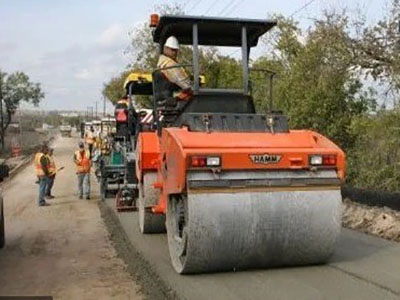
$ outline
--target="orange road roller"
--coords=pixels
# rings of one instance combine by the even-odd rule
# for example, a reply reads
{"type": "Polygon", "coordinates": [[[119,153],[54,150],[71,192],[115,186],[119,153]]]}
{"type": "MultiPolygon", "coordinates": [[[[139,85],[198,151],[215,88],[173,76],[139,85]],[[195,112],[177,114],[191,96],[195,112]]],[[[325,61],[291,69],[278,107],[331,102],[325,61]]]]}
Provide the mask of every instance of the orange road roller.
{"type": "Polygon", "coordinates": [[[139,183],[139,210],[140,228],[143,233],[167,232],[170,256],[174,269],[182,274],[317,264],[326,262],[333,253],[341,230],[341,195],[340,186],[345,180],[345,153],[327,138],[315,132],[307,130],[289,130],[287,118],[280,112],[271,109],[268,114],[257,114],[249,86],[249,59],[250,49],[256,46],[260,37],[276,25],[275,21],[165,15],[152,20],[154,42],[159,44],[161,51],[168,37],[174,36],[183,45],[191,45],[193,49],[193,62],[191,66],[193,74],[193,86],[187,93],[191,96],[183,100],[176,96],[182,89],[168,80],[165,70],[189,66],[181,65],[155,70],[152,77],[154,108],[153,113],[154,131],[141,132],[138,137],[136,151],[136,171],[139,183]],[[200,84],[199,67],[199,46],[225,46],[241,48],[243,81],[242,89],[206,89],[200,84]]]}

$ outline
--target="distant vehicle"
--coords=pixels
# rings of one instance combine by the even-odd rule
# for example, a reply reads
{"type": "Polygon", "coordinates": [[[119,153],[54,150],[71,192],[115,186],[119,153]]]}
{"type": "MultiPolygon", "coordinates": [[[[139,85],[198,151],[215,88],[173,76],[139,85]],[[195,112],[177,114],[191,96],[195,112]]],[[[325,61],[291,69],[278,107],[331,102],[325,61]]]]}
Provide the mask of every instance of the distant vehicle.
{"type": "Polygon", "coordinates": [[[116,122],[115,118],[107,117],[109,118],[102,118],[101,121],[101,133],[107,136],[111,134],[111,133],[115,133],[116,123],[116,122]]]}
{"type": "Polygon", "coordinates": [[[92,123],[93,129],[94,127],[94,131],[97,135],[100,132],[101,128],[101,121],[99,120],[93,120],[92,123]]]}
{"type": "Polygon", "coordinates": [[[64,137],[71,137],[72,127],[71,125],[61,125],[60,128],[61,136],[64,137]]]}
{"type": "MultiPolygon", "coordinates": [[[[5,227],[4,212],[4,208],[2,190],[0,190],[0,248],[3,248],[5,244],[5,227]]],[[[9,167],[5,164],[5,160],[0,160],[0,182],[2,182],[9,174],[9,167]]]]}

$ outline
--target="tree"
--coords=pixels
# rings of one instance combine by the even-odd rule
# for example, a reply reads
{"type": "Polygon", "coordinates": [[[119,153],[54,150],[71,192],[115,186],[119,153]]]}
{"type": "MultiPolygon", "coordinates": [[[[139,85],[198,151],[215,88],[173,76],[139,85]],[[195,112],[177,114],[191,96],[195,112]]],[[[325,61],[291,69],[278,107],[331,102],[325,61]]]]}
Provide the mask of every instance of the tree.
{"type": "Polygon", "coordinates": [[[350,128],[356,137],[355,145],[347,152],[348,160],[348,182],[357,187],[383,191],[398,192],[400,188],[400,139],[398,138],[400,131],[400,113],[399,108],[391,111],[382,111],[374,116],[361,116],[354,119],[350,128]]]}
{"type": "Polygon", "coordinates": [[[33,104],[37,106],[44,97],[44,93],[42,91],[39,83],[34,83],[30,82],[29,78],[24,72],[16,72],[12,74],[8,74],[0,70],[0,136],[3,150],[4,148],[4,140],[5,132],[9,125],[12,119],[12,117],[18,108],[21,101],[33,104]]]}
{"type": "MultiPolygon", "coordinates": [[[[131,38],[131,43],[126,51],[131,57],[132,64],[131,62],[118,76],[111,78],[108,82],[104,84],[102,93],[110,102],[114,104],[124,96],[127,94],[123,87],[124,82],[128,74],[134,71],[146,73],[151,73],[156,66],[159,53],[157,45],[153,41],[151,30],[147,21],[145,23],[131,31],[129,35],[131,38]]],[[[180,4],[163,4],[155,7],[155,11],[157,11],[161,14],[183,14],[180,4]]],[[[149,96],[137,96],[135,99],[136,104],[142,107],[150,108],[152,104],[149,96]]]]}
{"type": "Polygon", "coordinates": [[[115,77],[111,78],[109,82],[104,84],[102,93],[104,97],[106,97],[112,104],[116,104],[118,100],[120,100],[126,93],[123,86],[124,82],[130,71],[124,71],[119,75],[115,77]]]}
{"type": "MultiPolygon", "coordinates": [[[[352,146],[354,139],[348,129],[354,117],[365,113],[374,108],[374,102],[369,91],[364,89],[354,64],[348,33],[348,23],[346,18],[338,14],[326,14],[324,18],[315,22],[315,25],[308,30],[307,34],[302,33],[294,21],[279,18],[278,32],[272,37],[275,51],[274,55],[264,56],[254,62],[253,67],[263,69],[270,69],[278,74],[274,90],[275,101],[277,108],[282,110],[289,116],[291,128],[298,129],[313,129],[327,136],[346,149],[352,146]]],[[[265,111],[265,103],[257,94],[266,94],[257,90],[262,85],[265,91],[266,84],[254,82],[256,102],[261,109],[265,111]]]]}
{"type": "Polygon", "coordinates": [[[392,0],[387,15],[377,23],[367,27],[361,22],[357,29],[358,35],[351,40],[355,61],[363,70],[375,80],[387,85],[386,95],[390,94],[394,96],[394,104],[398,106],[399,102],[396,98],[400,89],[400,34],[399,30],[400,14],[400,0],[392,0]]]}

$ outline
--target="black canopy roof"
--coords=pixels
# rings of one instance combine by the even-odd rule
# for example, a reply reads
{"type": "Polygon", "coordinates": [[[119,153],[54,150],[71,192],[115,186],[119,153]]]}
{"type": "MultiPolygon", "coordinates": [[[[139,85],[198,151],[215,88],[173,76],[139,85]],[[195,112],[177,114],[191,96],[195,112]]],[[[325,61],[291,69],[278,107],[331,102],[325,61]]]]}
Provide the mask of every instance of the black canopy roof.
{"type": "Polygon", "coordinates": [[[198,41],[199,45],[218,46],[241,46],[242,41],[241,37],[242,27],[246,25],[249,46],[253,47],[257,45],[259,37],[276,25],[276,21],[248,19],[225,18],[211,17],[185,16],[165,15],[160,17],[160,21],[153,34],[154,42],[164,44],[166,39],[170,36],[174,36],[179,40],[180,44],[193,45],[192,28],[194,23],[198,23],[198,41]]]}

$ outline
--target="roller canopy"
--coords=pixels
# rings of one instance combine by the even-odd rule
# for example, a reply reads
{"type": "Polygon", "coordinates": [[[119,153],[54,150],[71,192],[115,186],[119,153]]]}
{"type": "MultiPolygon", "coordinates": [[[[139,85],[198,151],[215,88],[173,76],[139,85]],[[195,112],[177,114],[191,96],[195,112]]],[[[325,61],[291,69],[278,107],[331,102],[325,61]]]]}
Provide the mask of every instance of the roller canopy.
{"type": "Polygon", "coordinates": [[[153,36],[156,43],[163,45],[166,39],[170,36],[175,36],[178,40],[180,44],[189,45],[193,45],[193,37],[192,30],[193,24],[198,24],[198,44],[211,46],[236,46],[240,48],[242,40],[241,35],[243,26],[247,27],[248,43],[250,47],[256,46],[260,37],[277,24],[276,21],[247,19],[224,18],[210,17],[180,16],[166,15],[161,17],[159,23],[154,32],[153,36]]]}
{"type": "Polygon", "coordinates": [[[131,91],[133,95],[153,95],[152,76],[151,74],[134,72],[129,74],[124,83],[124,89],[129,93],[128,89],[131,85],[131,91]]]}

